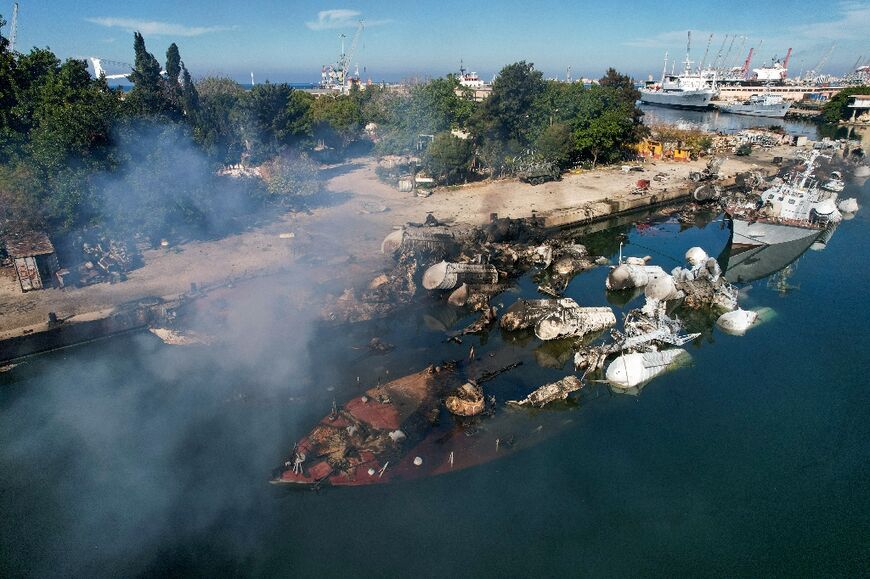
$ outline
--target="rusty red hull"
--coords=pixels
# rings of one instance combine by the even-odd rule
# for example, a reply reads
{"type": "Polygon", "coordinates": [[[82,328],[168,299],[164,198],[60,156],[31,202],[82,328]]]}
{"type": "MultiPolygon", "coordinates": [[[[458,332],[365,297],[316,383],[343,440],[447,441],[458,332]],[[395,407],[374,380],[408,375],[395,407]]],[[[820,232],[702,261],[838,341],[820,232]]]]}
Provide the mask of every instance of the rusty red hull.
{"type": "Polygon", "coordinates": [[[389,483],[448,473],[483,464],[537,444],[571,423],[573,406],[557,405],[555,411],[502,408],[495,415],[461,419],[450,414],[443,407],[442,398],[461,382],[452,368],[431,368],[368,390],[364,395],[354,398],[323,419],[297,443],[294,456],[284,463],[273,482],[279,484],[354,486],[389,483]]]}

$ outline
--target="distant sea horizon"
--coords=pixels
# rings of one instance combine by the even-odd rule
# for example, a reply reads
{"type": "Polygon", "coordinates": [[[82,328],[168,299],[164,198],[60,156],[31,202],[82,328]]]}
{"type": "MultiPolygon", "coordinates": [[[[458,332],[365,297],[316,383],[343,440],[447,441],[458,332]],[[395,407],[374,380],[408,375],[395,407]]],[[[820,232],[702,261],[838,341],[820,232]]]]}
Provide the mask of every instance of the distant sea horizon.
{"type": "MultiPolygon", "coordinates": [[[[318,87],[317,83],[307,82],[287,82],[288,85],[295,89],[312,89],[318,87]]],[[[110,88],[120,88],[123,92],[128,92],[133,88],[133,84],[129,83],[125,83],[123,84],[119,83],[117,84],[110,84],[110,88]]],[[[254,85],[250,83],[237,83],[246,90],[250,90],[254,85]]],[[[270,81],[265,81],[262,83],[254,83],[257,84],[263,84],[270,81]]],[[[275,85],[280,83],[271,83],[275,85]]]]}

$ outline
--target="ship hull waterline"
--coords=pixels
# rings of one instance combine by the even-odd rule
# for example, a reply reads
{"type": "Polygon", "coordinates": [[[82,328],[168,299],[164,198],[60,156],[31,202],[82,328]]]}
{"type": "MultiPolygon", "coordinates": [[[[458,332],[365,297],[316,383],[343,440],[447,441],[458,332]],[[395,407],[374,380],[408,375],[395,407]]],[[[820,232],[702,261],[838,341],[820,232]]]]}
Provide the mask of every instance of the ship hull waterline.
{"type": "Polygon", "coordinates": [[[655,91],[653,92],[641,91],[640,101],[644,104],[668,107],[672,108],[696,110],[706,110],[711,108],[711,102],[715,94],[710,91],[655,91]]]}

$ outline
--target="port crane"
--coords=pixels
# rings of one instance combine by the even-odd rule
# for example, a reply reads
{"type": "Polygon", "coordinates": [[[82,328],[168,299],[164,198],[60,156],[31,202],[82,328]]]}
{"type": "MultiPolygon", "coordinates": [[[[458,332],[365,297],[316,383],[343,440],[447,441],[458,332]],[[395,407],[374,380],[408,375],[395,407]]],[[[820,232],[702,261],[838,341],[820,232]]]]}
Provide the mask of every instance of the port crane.
{"type": "Polygon", "coordinates": [[[97,57],[88,57],[94,69],[94,75],[97,79],[103,74],[107,80],[112,80],[127,79],[131,73],[107,74],[103,64],[109,65],[115,67],[125,68],[132,71],[133,67],[133,64],[104,59],[97,57]]]}
{"type": "Polygon", "coordinates": [[[322,70],[322,79],[321,84],[324,88],[328,88],[339,91],[343,94],[347,93],[350,87],[350,66],[365,24],[365,20],[360,20],[348,51],[345,51],[345,39],[347,35],[343,33],[339,35],[341,42],[341,51],[338,62],[333,66],[325,66],[322,70]]]}
{"type": "Polygon", "coordinates": [[[15,45],[16,41],[17,31],[17,26],[19,7],[19,5],[16,1],[13,5],[12,17],[10,31],[10,35],[8,36],[9,44],[9,51],[10,53],[14,52],[15,45]]]}
{"type": "Polygon", "coordinates": [[[833,44],[829,50],[828,50],[817,64],[812,70],[808,72],[809,79],[804,80],[814,80],[818,79],[821,75],[821,71],[823,67],[827,62],[834,50],[837,44],[833,44]]]}
{"type": "MultiPolygon", "coordinates": [[[[90,61],[94,69],[94,74],[95,78],[99,78],[103,74],[107,80],[113,80],[128,79],[134,66],[129,63],[110,60],[98,57],[86,57],[90,61]],[[107,74],[104,64],[116,68],[127,69],[131,71],[131,72],[107,74]]],[[[161,70],[159,74],[164,75],[167,74],[165,70],[161,70]]]]}

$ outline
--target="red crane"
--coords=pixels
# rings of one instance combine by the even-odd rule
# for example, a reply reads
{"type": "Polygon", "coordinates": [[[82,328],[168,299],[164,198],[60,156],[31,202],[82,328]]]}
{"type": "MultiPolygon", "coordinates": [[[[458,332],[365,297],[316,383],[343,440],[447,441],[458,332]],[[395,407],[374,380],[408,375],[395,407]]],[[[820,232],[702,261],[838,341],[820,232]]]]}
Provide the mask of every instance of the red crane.
{"type": "Polygon", "coordinates": [[[788,72],[788,63],[792,52],[792,48],[790,47],[787,52],[787,54],[783,62],[783,68],[782,77],[783,79],[787,78],[788,72]]]}
{"type": "Polygon", "coordinates": [[[754,49],[754,47],[749,49],[750,50],[741,70],[743,76],[745,80],[748,80],[749,69],[754,49]]]}

